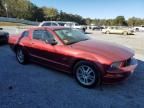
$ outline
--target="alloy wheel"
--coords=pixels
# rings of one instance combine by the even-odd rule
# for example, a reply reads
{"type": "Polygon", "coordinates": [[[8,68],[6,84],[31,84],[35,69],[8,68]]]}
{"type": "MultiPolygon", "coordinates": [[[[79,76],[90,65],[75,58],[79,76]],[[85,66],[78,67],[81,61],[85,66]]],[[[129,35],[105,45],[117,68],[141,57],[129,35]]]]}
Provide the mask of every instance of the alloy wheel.
{"type": "Polygon", "coordinates": [[[20,63],[24,63],[24,54],[22,50],[23,49],[18,49],[17,52],[17,58],[20,63]]]}
{"type": "Polygon", "coordinates": [[[77,79],[80,83],[84,85],[89,86],[95,83],[96,77],[96,75],[94,71],[90,66],[86,65],[81,65],[83,66],[78,67],[76,71],[76,75],[77,79]]]}

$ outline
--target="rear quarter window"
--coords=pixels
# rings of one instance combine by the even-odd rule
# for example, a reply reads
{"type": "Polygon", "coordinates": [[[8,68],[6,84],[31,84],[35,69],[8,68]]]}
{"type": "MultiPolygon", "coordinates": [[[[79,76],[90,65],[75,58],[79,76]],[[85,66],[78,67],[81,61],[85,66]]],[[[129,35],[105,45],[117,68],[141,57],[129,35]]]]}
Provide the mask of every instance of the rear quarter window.
{"type": "Polygon", "coordinates": [[[28,37],[29,36],[29,32],[28,31],[24,31],[21,36],[22,37],[28,37]]]}
{"type": "Polygon", "coordinates": [[[52,26],[59,26],[55,23],[52,23],[52,26]]]}
{"type": "Polygon", "coordinates": [[[51,26],[51,23],[45,23],[43,24],[41,25],[43,26],[51,26]]]}

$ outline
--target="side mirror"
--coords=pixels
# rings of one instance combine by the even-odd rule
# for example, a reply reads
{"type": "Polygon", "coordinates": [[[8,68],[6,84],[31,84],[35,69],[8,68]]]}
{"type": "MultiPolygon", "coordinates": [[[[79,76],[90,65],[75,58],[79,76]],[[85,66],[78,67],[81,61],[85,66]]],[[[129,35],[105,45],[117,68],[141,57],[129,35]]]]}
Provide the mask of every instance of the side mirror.
{"type": "Polygon", "coordinates": [[[57,43],[58,42],[54,39],[50,39],[45,41],[47,44],[56,45],[57,43]]]}

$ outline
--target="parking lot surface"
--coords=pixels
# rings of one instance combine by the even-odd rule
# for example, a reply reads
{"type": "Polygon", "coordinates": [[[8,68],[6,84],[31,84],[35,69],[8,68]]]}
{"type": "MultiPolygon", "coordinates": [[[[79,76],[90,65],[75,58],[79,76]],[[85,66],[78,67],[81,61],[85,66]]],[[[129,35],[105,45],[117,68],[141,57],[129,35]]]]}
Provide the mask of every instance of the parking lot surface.
{"type": "Polygon", "coordinates": [[[134,35],[125,35],[109,34],[104,34],[100,32],[102,31],[94,31],[88,30],[87,33],[88,31],[88,35],[95,39],[105,41],[114,43],[122,45],[132,49],[135,51],[135,57],[139,59],[144,60],[144,55],[143,57],[144,53],[144,32],[135,32],[134,35]]]}
{"type": "Polygon", "coordinates": [[[84,88],[78,85],[71,75],[68,75],[58,71],[54,70],[32,63],[25,65],[20,65],[16,60],[15,55],[10,49],[8,45],[1,45],[0,48],[0,108],[144,108],[144,61],[142,57],[143,50],[141,45],[142,35],[132,36],[134,37],[128,37],[127,40],[124,39],[125,37],[118,35],[112,35],[108,37],[108,35],[103,35],[99,32],[95,32],[90,34],[92,38],[101,39],[107,41],[112,41],[116,43],[120,43],[126,46],[131,47],[136,51],[136,57],[138,60],[138,66],[134,74],[127,80],[119,84],[109,85],[104,85],[90,89],[84,88]],[[135,38],[136,42],[133,46],[132,42],[133,38],[135,38]],[[141,40],[138,43],[137,40],[141,40]]]}

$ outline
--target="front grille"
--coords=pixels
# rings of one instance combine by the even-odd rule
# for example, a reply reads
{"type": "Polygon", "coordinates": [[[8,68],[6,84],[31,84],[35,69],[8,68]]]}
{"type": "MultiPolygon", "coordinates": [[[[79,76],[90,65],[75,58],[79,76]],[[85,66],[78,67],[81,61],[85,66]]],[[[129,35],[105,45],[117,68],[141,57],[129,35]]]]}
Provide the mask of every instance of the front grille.
{"type": "Polygon", "coordinates": [[[127,59],[124,63],[124,66],[129,66],[131,63],[131,58],[127,59]]]}

